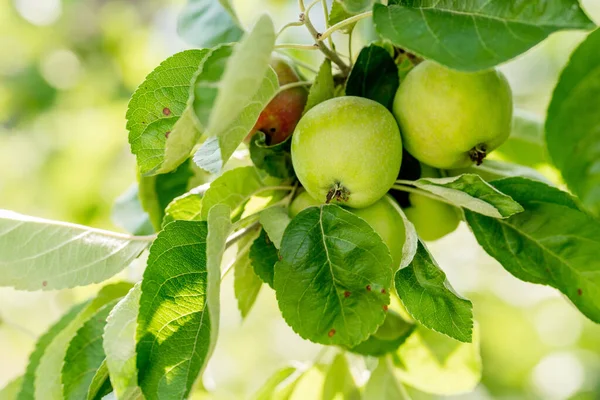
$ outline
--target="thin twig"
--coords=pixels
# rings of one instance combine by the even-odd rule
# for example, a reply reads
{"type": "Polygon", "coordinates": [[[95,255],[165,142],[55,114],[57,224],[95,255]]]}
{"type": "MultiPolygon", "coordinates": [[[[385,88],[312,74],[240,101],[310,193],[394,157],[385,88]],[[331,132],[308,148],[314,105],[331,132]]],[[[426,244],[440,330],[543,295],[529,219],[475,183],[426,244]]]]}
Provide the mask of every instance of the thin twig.
{"type": "Polygon", "coordinates": [[[291,27],[299,27],[304,25],[304,22],[300,21],[296,21],[298,22],[291,22],[285,25],[281,28],[277,34],[277,38],[278,37],[287,29],[291,27]]]}
{"type": "Polygon", "coordinates": [[[316,42],[316,45],[325,55],[328,58],[338,66],[343,74],[347,76],[350,71],[349,66],[339,57],[337,53],[326,46],[324,42],[320,39],[322,36],[316,29],[312,23],[308,14],[304,14],[304,19],[305,25],[313,37],[316,42]]]}
{"type": "Polygon", "coordinates": [[[308,50],[310,51],[319,49],[319,46],[315,44],[311,45],[297,44],[289,43],[285,43],[283,44],[279,44],[275,45],[274,49],[289,49],[304,50],[308,50]]]}
{"type": "Polygon", "coordinates": [[[363,19],[371,17],[373,15],[372,10],[349,18],[342,21],[332,26],[320,35],[317,39],[318,41],[322,41],[330,37],[332,33],[340,29],[357,22],[363,19]]]}

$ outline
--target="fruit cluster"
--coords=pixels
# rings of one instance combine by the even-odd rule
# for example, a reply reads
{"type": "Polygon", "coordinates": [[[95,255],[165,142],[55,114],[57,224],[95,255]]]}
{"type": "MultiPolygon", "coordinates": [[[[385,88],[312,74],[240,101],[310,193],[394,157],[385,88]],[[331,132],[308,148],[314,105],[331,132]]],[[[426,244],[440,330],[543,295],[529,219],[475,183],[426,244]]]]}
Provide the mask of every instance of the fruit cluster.
{"type": "MultiPolygon", "coordinates": [[[[291,204],[290,213],[292,217],[307,207],[330,203],[342,205],[368,222],[390,248],[395,264],[399,265],[405,233],[403,222],[393,187],[397,179],[440,178],[452,174],[451,170],[481,164],[487,155],[502,144],[509,136],[512,117],[512,97],[510,87],[501,72],[495,70],[473,73],[453,71],[431,61],[424,61],[411,70],[399,86],[391,110],[370,99],[352,96],[336,97],[321,103],[301,115],[308,95],[304,88],[293,88],[279,94],[262,113],[255,128],[265,133],[269,144],[283,143],[291,134],[291,154],[294,172],[305,191],[299,193],[291,204]]],[[[461,218],[460,209],[418,193],[411,193],[401,202],[406,216],[415,226],[420,238],[429,241],[436,240],[455,230],[461,218]]],[[[288,64],[278,58],[271,63],[282,84],[298,81],[298,76],[288,64]]]]}

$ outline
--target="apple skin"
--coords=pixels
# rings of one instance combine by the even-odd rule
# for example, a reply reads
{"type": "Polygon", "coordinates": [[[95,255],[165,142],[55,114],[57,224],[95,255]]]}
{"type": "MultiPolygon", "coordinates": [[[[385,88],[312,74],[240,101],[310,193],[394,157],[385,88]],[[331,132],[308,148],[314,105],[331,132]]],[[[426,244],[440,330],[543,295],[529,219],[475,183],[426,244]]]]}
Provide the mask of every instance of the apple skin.
{"type": "MultiPolygon", "coordinates": [[[[405,239],[405,229],[403,220],[398,209],[399,207],[390,195],[386,195],[370,206],[365,208],[358,209],[346,208],[351,212],[366,221],[380,236],[389,249],[394,263],[394,271],[399,267],[402,259],[402,252],[405,239]]],[[[311,197],[309,193],[305,191],[296,197],[289,207],[289,214],[292,219],[306,208],[313,206],[319,206],[324,204],[311,197]]]]}
{"type": "MultiPolygon", "coordinates": [[[[268,145],[273,145],[278,144],[286,140],[293,132],[298,122],[302,116],[308,97],[308,90],[304,87],[297,87],[289,89],[278,94],[266,107],[261,113],[255,125],[251,131],[250,137],[257,131],[262,131],[266,136],[266,141],[268,145]]],[[[280,86],[291,83],[298,82],[299,78],[293,68],[284,60],[280,58],[273,58],[270,63],[277,75],[280,86]]]]}
{"type": "MultiPolygon", "coordinates": [[[[434,241],[443,237],[456,230],[460,222],[460,210],[447,204],[416,193],[409,193],[408,198],[411,206],[404,209],[405,214],[409,221],[413,223],[419,237],[426,241],[434,241]]],[[[440,178],[439,170],[438,170],[422,163],[420,166],[422,178],[440,178]]]]}
{"type": "Polygon", "coordinates": [[[402,131],[403,143],[407,151],[420,161],[431,166],[443,169],[466,168],[475,163],[480,164],[487,154],[505,142],[511,132],[513,104],[510,86],[502,73],[496,70],[468,73],[451,70],[431,61],[425,61],[413,69],[401,84],[394,100],[393,111],[402,131]]]}
{"type": "Polygon", "coordinates": [[[366,98],[347,96],[328,100],[314,107],[302,117],[292,137],[291,152],[294,169],[299,180],[312,197],[321,202],[333,202],[356,208],[366,207],[376,202],[392,187],[398,175],[402,159],[402,142],[398,126],[391,113],[382,105],[366,98]]]}

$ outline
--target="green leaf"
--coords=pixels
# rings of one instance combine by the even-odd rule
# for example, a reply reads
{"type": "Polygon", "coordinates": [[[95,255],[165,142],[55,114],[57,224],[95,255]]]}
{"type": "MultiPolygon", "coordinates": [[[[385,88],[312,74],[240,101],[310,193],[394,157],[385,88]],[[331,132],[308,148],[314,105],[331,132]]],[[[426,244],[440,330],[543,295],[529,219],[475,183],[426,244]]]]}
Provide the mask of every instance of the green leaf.
{"type": "Polygon", "coordinates": [[[398,271],[395,277],[395,286],[401,301],[411,316],[425,326],[462,342],[471,342],[473,323],[472,303],[458,295],[447,280],[445,274],[439,267],[423,243],[419,241],[418,250],[411,264],[407,267],[398,271]]]}
{"type": "MultiPolygon", "coordinates": [[[[262,82],[265,76],[270,69],[269,63],[274,46],[276,37],[272,20],[265,14],[259,18],[254,27],[234,48],[231,56],[227,58],[226,65],[218,85],[214,93],[214,101],[209,104],[203,103],[210,106],[210,112],[206,113],[203,109],[198,110],[197,95],[195,99],[194,108],[201,124],[207,128],[207,132],[212,136],[221,136],[231,124],[244,110],[261,88],[262,82]],[[203,116],[208,115],[208,120],[203,116]]],[[[201,81],[196,81],[195,92],[202,91],[201,81]]]]}
{"type": "Polygon", "coordinates": [[[17,378],[16,378],[9,382],[5,387],[0,390],[0,399],[7,400],[16,400],[19,393],[21,389],[24,378],[22,376],[17,378]]]}
{"type": "Polygon", "coordinates": [[[373,335],[372,335],[365,341],[348,350],[362,355],[369,356],[380,357],[390,352],[396,351],[399,346],[406,341],[415,328],[414,324],[406,321],[398,314],[392,311],[389,311],[384,322],[373,335]]]}
{"type": "Polygon", "coordinates": [[[364,97],[378,102],[390,110],[392,109],[395,96],[399,86],[399,76],[398,69],[392,57],[386,50],[379,46],[373,44],[362,49],[356,61],[346,84],[346,95],[364,97]]]}
{"type": "Polygon", "coordinates": [[[594,322],[600,323],[600,260],[598,256],[600,245],[600,222],[579,209],[573,197],[566,193],[542,183],[520,178],[511,178],[491,182],[495,187],[511,196],[524,207],[525,211],[506,220],[497,220],[469,212],[465,212],[467,222],[484,250],[501,263],[503,267],[519,279],[529,282],[551,286],[559,290],[568,297],[581,312],[594,322]]]}
{"type": "Polygon", "coordinates": [[[39,338],[32,353],[30,354],[26,371],[23,377],[23,380],[21,388],[17,398],[19,400],[34,400],[34,388],[35,374],[41,359],[45,353],[46,349],[53,341],[56,336],[60,333],[75,319],[88,303],[82,303],[72,307],[66,314],[61,317],[59,321],[52,325],[48,331],[39,338]]]}
{"type": "Polygon", "coordinates": [[[202,169],[215,174],[221,172],[222,168],[245,138],[252,130],[261,112],[269,103],[277,93],[279,85],[277,76],[273,69],[269,67],[258,91],[255,95],[246,105],[243,111],[229,126],[221,135],[208,138],[197,151],[194,156],[194,162],[202,169]]]}
{"type": "Polygon", "coordinates": [[[169,173],[156,175],[145,177],[143,176],[139,177],[139,196],[143,209],[147,212],[156,231],[160,230],[166,209],[173,199],[186,193],[190,180],[193,176],[193,172],[191,171],[189,162],[185,162],[175,170],[169,173]]]}
{"type": "Polygon", "coordinates": [[[190,84],[192,78],[205,58],[209,54],[209,50],[188,50],[177,54],[167,59],[163,63],[147,76],[145,81],[140,85],[130,100],[126,117],[129,134],[129,141],[132,153],[136,155],[139,170],[142,175],[150,175],[161,172],[167,172],[175,168],[188,157],[193,147],[199,139],[200,133],[195,129],[191,130],[191,138],[178,137],[177,142],[186,139],[191,145],[177,153],[166,155],[167,142],[173,140],[173,128],[184,112],[188,100],[190,84]]]}
{"type": "Polygon", "coordinates": [[[479,344],[478,331],[474,330],[473,343],[464,343],[456,341],[448,337],[426,329],[419,327],[396,352],[391,356],[395,367],[393,372],[399,380],[408,385],[424,392],[442,395],[453,395],[471,392],[477,385],[481,378],[481,359],[479,351],[479,344]]]}
{"type": "Polygon", "coordinates": [[[289,224],[291,220],[288,214],[288,211],[286,207],[270,207],[260,213],[259,220],[266,233],[277,249],[280,248],[283,235],[286,228],[289,224]]]}
{"type": "Polygon", "coordinates": [[[321,344],[333,344],[352,347],[365,340],[383,323],[390,299],[389,292],[392,286],[392,260],[388,249],[378,234],[363,220],[348,211],[334,205],[307,208],[296,216],[285,230],[280,251],[282,259],[275,267],[274,284],[280,309],[285,320],[301,337],[321,344]]]}
{"type": "Polygon", "coordinates": [[[0,282],[0,286],[10,286],[20,290],[47,290],[69,288],[101,282],[111,277],[129,265],[149,244],[149,238],[132,236],[71,224],[22,215],[11,211],[0,210],[0,282]]]}
{"type": "Polygon", "coordinates": [[[394,206],[402,217],[405,230],[405,240],[403,245],[402,258],[399,268],[400,269],[407,267],[412,261],[417,251],[419,239],[414,225],[407,217],[403,210],[396,201],[389,202],[394,206]]]}
{"type": "Polygon", "coordinates": [[[218,302],[220,274],[219,268],[226,237],[229,231],[229,209],[225,206],[215,206],[208,215],[208,221],[175,221],[165,226],[152,246],[142,285],[137,332],[137,354],[138,380],[146,399],[156,399],[166,397],[186,397],[212,352],[218,330],[219,312],[218,302]]]}
{"type": "Polygon", "coordinates": [[[141,399],[141,390],[137,384],[138,377],[136,363],[136,347],[135,338],[137,323],[138,309],[141,292],[140,283],[137,283],[129,292],[113,309],[108,317],[104,331],[103,342],[104,351],[106,355],[106,365],[110,374],[112,385],[118,399],[125,400],[141,399]]]}
{"type": "Polygon", "coordinates": [[[61,377],[61,373],[69,344],[78,331],[100,308],[114,300],[124,296],[131,287],[131,284],[123,282],[106,286],[101,289],[96,298],[86,303],[85,305],[73,320],[57,334],[46,348],[37,368],[35,373],[34,388],[34,398],[44,400],[56,400],[63,399],[63,395],[61,377]]]}
{"type": "Polygon", "coordinates": [[[339,353],[332,362],[325,377],[322,400],[331,400],[338,399],[357,400],[361,399],[360,393],[350,371],[350,368],[347,359],[343,353],[339,353]]]}
{"type": "Polygon", "coordinates": [[[332,70],[331,61],[326,58],[321,65],[313,84],[310,89],[306,105],[303,113],[306,114],[310,109],[319,104],[334,97],[335,97],[335,85],[332,70]]]}
{"type": "Polygon", "coordinates": [[[546,124],[546,140],[549,154],[571,190],[580,198],[585,205],[597,215],[600,215],[600,114],[598,110],[598,99],[600,95],[600,55],[598,51],[600,44],[600,29],[591,34],[574,52],[555,89],[549,109],[546,124]]]}
{"type": "Polygon", "coordinates": [[[202,200],[201,217],[204,221],[208,216],[209,211],[215,204],[227,204],[234,212],[245,205],[246,202],[264,186],[259,176],[254,168],[250,166],[237,168],[226,172],[211,183],[209,189],[206,191],[202,200]]]}
{"type": "Polygon", "coordinates": [[[105,358],[93,377],[88,390],[87,396],[87,400],[100,400],[113,391],[113,389],[109,377],[109,373],[105,358]]]}
{"type": "Polygon", "coordinates": [[[202,197],[209,186],[207,185],[203,185],[189,191],[182,195],[172,200],[165,210],[165,215],[162,223],[163,227],[167,224],[176,220],[184,220],[188,221],[201,220],[202,197]]]}
{"type": "Polygon", "coordinates": [[[258,238],[252,244],[249,255],[254,271],[259,278],[273,288],[275,264],[279,261],[279,257],[277,249],[267,234],[264,229],[262,229],[258,238]]]}
{"type": "Polygon", "coordinates": [[[581,9],[577,0],[559,0],[551,2],[524,2],[520,0],[479,0],[464,2],[445,0],[392,0],[389,6],[375,4],[373,17],[378,33],[398,46],[418,55],[435,61],[450,68],[467,71],[476,71],[490,68],[509,60],[527,51],[554,32],[571,29],[593,29],[594,25],[581,9]]]}
{"type": "MultiPolygon", "coordinates": [[[[503,160],[527,166],[534,167],[548,162],[548,157],[546,152],[544,136],[544,124],[542,118],[534,114],[519,110],[515,110],[513,118],[512,131],[507,141],[494,151],[494,155],[499,157],[503,160]]],[[[483,165],[491,160],[486,160],[483,165]]]]}
{"type": "Polygon", "coordinates": [[[267,172],[271,176],[282,179],[287,179],[295,177],[291,156],[291,135],[283,142],[273,145],[266,145],[266,135],[259,131],[252,137],[249,148],[251,160],[256,167],[267,172]]]}
{"type": "MultiPolygon", "coordinates": [[[[347,11],[342,4],[338,1],[333,1],[331,7],[328,18],[328,25],[332,26],[349,18],[356,14],[355,13],[351,13],[347,11]]],[[[341,29],[342,32],[347,33],[351,32],[356,25],[355,23],[341,29]]]]}
{"type": "Polygon", "coordinates": [[[364,398],[367,399],[390,400],[410,400],[410,396],[406,392],[400,381],[395,377],[392,371],[393,367],[387,357],[380,359],[376,368],[375,368],[366,384],[364,391],[364,398]]]}
{"type": "Polygon", "coordinates": [[[334,0],[340,3],[346,11],[353,14],[357,14],[366,11],[370,10],[373,6],[374,0],[334,0]]]}
{"type": "Polygon", "coordinates": [[[120,196],[116,199],[112,209],[111,220],[118,226],[122,228],[129,233],[135,235],[150,235],[154,233],[154,229],[150,221],[147,213],[143,209],[138,194],[138,184],[133,184],[120,196]]]}
{"type": "Polygon", "coordinates": [[[468,168],[462,169],[451,170],[450,173],[459,175],[466,174],[477,174],[483,179],[488,182],[495,180],[512,177],[521,177],[546,183],[551,185],[551,183],[546,177],[536,170],[519,164],[515,164],[496,160],[487,160],[479,166],[474,165],[468,168]]]}
{"type": "Polygon", "coordinates": [[[242,318],[246,317],[255,303],[263,282],[256,274],[253,269],[249,255],[251,247],[258,234],[253,234],[246,237],[242,238],[238,244],[238,252],[233,265],[234,271],[234,292],[242,318]]]}
{"type": "Polygon", "coordinates": [[[210,345],[208,356],[210,358],[217,342],[220,317],[220,300],[221,264],[226,245],[227,239],[232,229],[232,225],[230,219],[231,209],[226,205],[220,204],[212,207],[208,215],[207,258],[208,283],[207,294],[207,306],[210,311],[209,316],[211,320],[210,345]]]}
{"type": "Polygon", "coordinates": [[[179,16],[177,29],[180,36],[190,44],[199,47],[211,47],[219,44],[239,41],[243,34],[243,30],[239,27],[239,23],[235,15],[231,15],[232,9],[227,10],[222,3],[214,0],[188,0],[188,3],[179,16]]]}
{"type": "Polygon", "coordinates": [[[196,152],[194,160],[199,167],[211,173],[218,173],[255,124],[262,110],[276,94],[279,87],[277,76],[269,64],[270,56],[274,47],[275,35],[272,22],[268,16],[262,16],[253,30],[236,47],[222,46],[213,50],[204,65],[195,78],[191,102],[195,116],[201,126],[206,127],[207,134],[211,136],[196,152]]]}
{"type": "Polygon", "coordinates": [[[288,366],[275,372],[252,397],[253,400],[282,400],[286,397],[276,396],[278,389],[285,382],[289,382],[290,379],[297,383],[297,378],[301,373],[296,367],[288,366]],[[292,377],[295,373],[296,377],[292,377]]]}
{"type": "Polygon", "coordinates": [[[494,218],[506,218],[523,211],[522,207],[509,196],[498,190],[493,186],[484,181],[479,175],[471,174],[464,174],[456,177],[440,178],[423,178],[414,182],[414,186],[439,196],[449,201],[455,205],[494,218]]]}
{"type": "Polygon", "coordinates": [[[93,314],[87,322],[78,330],[76,334],[70,342],[66,352],[61,374],[61,380],[63,387],[63,398],[67,400],[74,399],[74,400],[87,398],[88,390],[98,370],[105,359],[102,336],[108,315],[117,302],[117,300],[113,300],[105,305],[93,314]]]}

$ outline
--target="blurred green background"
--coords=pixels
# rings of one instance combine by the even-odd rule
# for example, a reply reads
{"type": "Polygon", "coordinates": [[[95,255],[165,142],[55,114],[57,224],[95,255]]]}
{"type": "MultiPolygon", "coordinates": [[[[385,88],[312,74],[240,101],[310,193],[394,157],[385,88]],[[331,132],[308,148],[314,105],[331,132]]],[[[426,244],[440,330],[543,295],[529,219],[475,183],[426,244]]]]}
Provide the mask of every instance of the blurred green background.
{"type": "MultiPolygon", "coordinates": [[[[167,56],[188,47],[176,34],[176,19],[184,0],[109,1],[105,0],[0,0],[0,208],[47,218],[64,220],[109,229],[117,229],[110,218],[112,202],[135,181],[135,158],[130,154],[125,127],[125,114],[128,98],[145,76],[167,56]]],[[[600,399],[600,327],[592,324],[554,290],[519,282],[483,253],[464,225],[457,232],[431,245],[433,253],[457,290],[474,301],[476,317],[482,330],[483,382],[475,392],[455,399],[600,399]]],[[[222,329],[218,345],[203,382],[212,391],[211,399],[246,399],[269,375],[289,361],[310,362],[321,348],[297,337],[280,318],[272,290],[263,288],[256,306],[245,321],[241,320],[233,295],[231,279],[224,282],[222,329]]],[[[0,289],[0,387],[23,372],[37,337],[71,305],[95,293],[97,286],[54,292],[31,293],[0,289]]],[[[552,90],[572,50],[585,36],[581,32],[558,33],[532,51],[502,67],[513,87],[516,105],[543,118],[552,90]]],[[[260,12],[269,12],[279,26],[298,17],[295,0],[238,0],[233,2],[243,23],[250,26],[260,12]]],[[[600,24],[600,0],[582,0],[585,9],[600,24]]],[[[286,42],[308,40],[304,33],[293,29],[284,38],[286,42]]],[[[134,280],[144,266],[140,261],[123,275],[134,280]]],[[[307,386],[296,398],[316,399],[307,386]]],[[[548,177],[556,177],[550,166],[539,166],[548,177]]],[[[355,54],[363,38],[355,37],[355,54]]]]}

